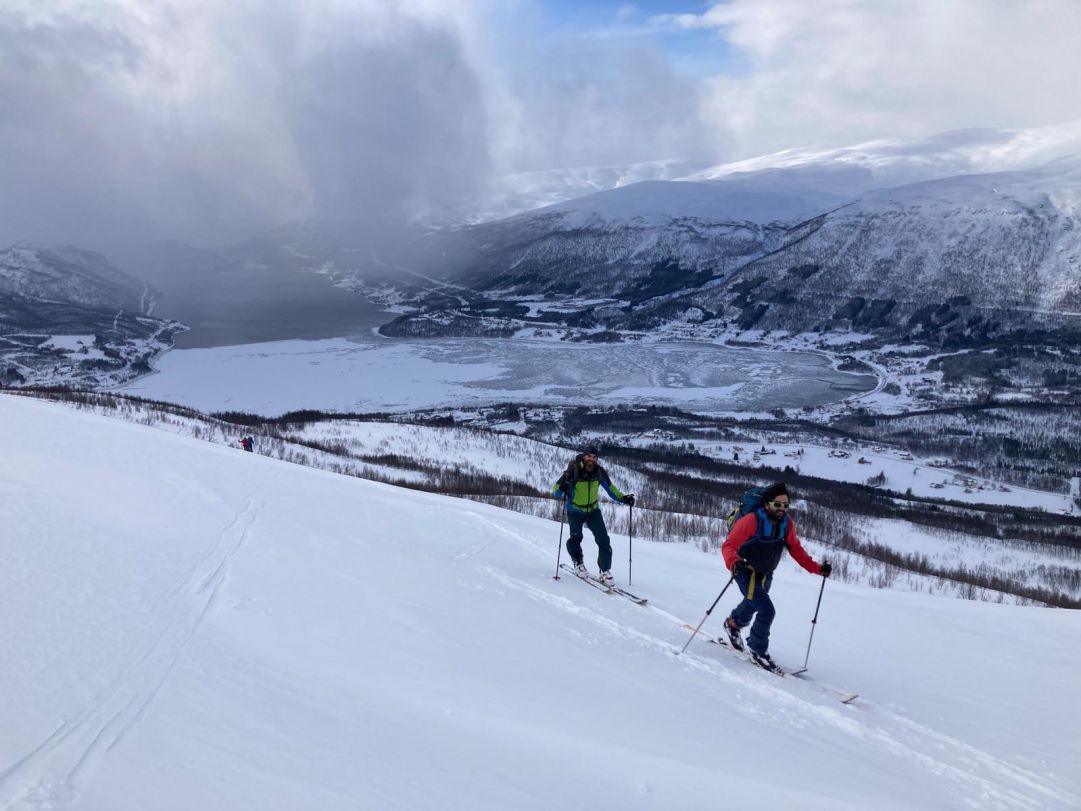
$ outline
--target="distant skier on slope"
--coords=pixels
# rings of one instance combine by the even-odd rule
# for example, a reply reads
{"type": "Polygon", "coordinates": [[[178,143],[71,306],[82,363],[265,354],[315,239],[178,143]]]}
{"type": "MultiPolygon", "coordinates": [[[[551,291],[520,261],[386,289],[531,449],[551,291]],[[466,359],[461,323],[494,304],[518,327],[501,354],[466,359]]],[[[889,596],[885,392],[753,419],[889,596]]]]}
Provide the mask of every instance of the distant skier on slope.
{"type": "Polygon", "coordinates": [[[612,548],[599,505],[599,492],[602,487],[611,499],[633,507],[635,500],[634,494],[624,495],[612,482],[598,460],[599,454],[596,446],[590,446],[573,460],[553,487],[553,495],[565,499],[567,516],[570,532],[566,545],[577,573],[582,577],[587,574],[582,551],[583,525],[588,526],[598,546],[598,564],[600,571],[600,580],[608,586],[615,582],[611,572],[612,548]]]}
{"type": "Polygon", "coordinates": [[[249,436],[241,437],[240,443],[244,451],[249,452],[253,452],[254,446],[254,441],[253,437],[249,436]]]}
{"type": "Polygon", "coordinates": [[[772,580],[772,575],[786,548],[801,566],[811,573],[829,577],[832,571],[830,562],[816,563],[802,546],[796,534],[795,523],[787,513],[790,499],[785,483],[778,482],[762,491],[762,504],[734,522],[722,547],[724,561],[744,595],[743,599],[723,623],[732,647],[741,651],[745,650],[740,630],[750,624],[752,617],[757,614],[747,642],[752,660],[761,667],[771,670],[779,669],[768,654],[769,631],[776,612],[768,593],[772,580]]]}

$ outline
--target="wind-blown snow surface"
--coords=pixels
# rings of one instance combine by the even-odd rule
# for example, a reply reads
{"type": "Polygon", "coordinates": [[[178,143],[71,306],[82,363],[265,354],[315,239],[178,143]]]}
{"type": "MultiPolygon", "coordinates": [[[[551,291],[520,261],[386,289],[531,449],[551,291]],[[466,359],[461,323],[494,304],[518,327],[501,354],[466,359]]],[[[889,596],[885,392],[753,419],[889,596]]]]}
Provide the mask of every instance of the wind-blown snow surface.
{"type": "MultiPolygon", "coordinates": [[[[815,683],[774,677],[698,640],[681,659],[672,653],[686,638],[678,623],[698,620],[726,579],[720,561],[686,546],[635,545],[635,588],[653,599],[645,609],[572,580],[552,581],[557,525],[468,502],[328,474],[34,401],[0,396],[6,448],[0,468],[0,717],[0,807],[125,809],[302,808],[649,808],[1077,808],[1080,802],[1077,678],[1081,613],[1013,607],[827,585],[811,660],[815,683]],[[844,707],[829,690],[834,686],[860,691],[859,703],[844,707]]],[[[776,575],[773,654],[789,665],[801,662],[820,581],[787,562],[776,575]]],[[[617,575],[625,577],[626,539],[616,537],[617,575]]],[[[734,602],[729,593],[707,628],[734,602]]]]}

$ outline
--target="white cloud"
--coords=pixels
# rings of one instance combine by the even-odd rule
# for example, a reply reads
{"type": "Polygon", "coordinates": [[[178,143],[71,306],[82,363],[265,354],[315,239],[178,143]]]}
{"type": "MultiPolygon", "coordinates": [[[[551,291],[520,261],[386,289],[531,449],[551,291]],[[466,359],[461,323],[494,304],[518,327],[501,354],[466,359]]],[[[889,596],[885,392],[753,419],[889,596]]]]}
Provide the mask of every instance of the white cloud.
{"type": "Polygon", "coordinates": [[[950,129],[978,126],[1021,127],[1081,119],[1081,94],[1076,93],[1076,77],[1081,74],[1081,4],[1072,0],[948,0],[822,0],[812,3],[801,0],[735,0],[714,5],[702,14],[672,16],[662,20],[671,27],[713,29],[747,61],[739,75],[716,76],[705,81],[704,95],[707,118],[731,138],[740,157],[816,142],[850,143],[874,137],[913,137],[950,129]]]}
{"type": "Polygon", "coordinates": [[[268,226],[310,215],[377,221],[474,196],[491,173],[679,158],[724,161],[814,143],[848,144],[880,137],[914,137],[969,126],[1024,127],[1081,118],[1080,58],[1081,3],[1070,0],[875,0],[731,0],[694,13],[647,18],[632,3],[614,11],[616,23],[606,32],[568,31],[553,21],[542,0],[150,0],[0,0],[0,240],[45,239],[99,247],[134,238],[177,238],[206,243],[243,237],[268,226]],[[718,47],[737,54],[736,70],[705,78],[676,67],[668,53],[674,31],[698,32],[693,47],[702,48],[702,30],[715,32],[718,47]]]}

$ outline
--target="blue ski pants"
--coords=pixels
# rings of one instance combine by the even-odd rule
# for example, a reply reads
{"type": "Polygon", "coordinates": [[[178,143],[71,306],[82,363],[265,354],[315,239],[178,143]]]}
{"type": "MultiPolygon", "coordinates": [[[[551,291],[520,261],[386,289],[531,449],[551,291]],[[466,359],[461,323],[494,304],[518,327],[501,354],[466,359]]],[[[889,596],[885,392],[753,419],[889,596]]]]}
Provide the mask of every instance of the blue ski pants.
{"type": "Polygon", "coordinates": [[[567,517],[570,533],[565,546],[573,561],[577,562],[583,560],[582,542],[584,537],[583,526],[588,526],[598,546],[598,566],[602,572],[611,569],[613,551],[600,508],[596,508],[588,513],[567,509],[567,517]]]}
{"type": "Polygon", "coordinates": [[[755,619],[746,643],[750,650],[760,654],[766,653],[768,649],[770,628],[776,612],[768,591],[772,581],[772,573],[763,576],[747,570],[739,570],[734,578],[743,595],[743,599],[730,615],[735,624],[742,628],[751,623],[752,615],[755,619]]]}

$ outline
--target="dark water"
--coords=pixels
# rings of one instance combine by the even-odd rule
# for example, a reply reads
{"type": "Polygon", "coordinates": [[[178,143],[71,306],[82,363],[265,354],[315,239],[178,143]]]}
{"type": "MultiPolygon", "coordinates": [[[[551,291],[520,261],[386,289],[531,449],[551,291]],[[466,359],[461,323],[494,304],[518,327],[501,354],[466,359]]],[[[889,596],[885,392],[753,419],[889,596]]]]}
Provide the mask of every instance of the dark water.
{"type": "Polygon", "coordinates": [[[361,296],[336,287],[324,276],[315,273],[291,271],[268,273],[263,269],[247,269],[233,267],[225,269],[210,282],[206,280],[173,280],[154,315],[181,320],[192,329],[176,337],[176,346],[181,349],[204,348],[293,339],[324,339],[365,333],[393,318],[361,296]]]}

